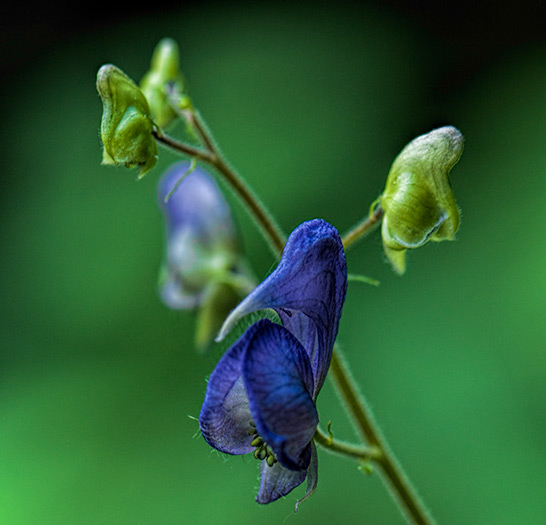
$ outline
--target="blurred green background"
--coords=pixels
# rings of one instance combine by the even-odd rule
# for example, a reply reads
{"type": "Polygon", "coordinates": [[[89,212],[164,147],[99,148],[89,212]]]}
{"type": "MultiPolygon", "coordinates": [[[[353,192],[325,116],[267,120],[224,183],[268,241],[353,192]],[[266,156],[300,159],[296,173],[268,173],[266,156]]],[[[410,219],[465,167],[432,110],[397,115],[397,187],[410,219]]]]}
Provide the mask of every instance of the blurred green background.
{"type": "MultiPolygon", "coordinates": [[[[398,278],[385,263],[378,231],[348,252],[349,271],[380,279],[381,286],[350,285],[338,340],[393,449],[440,524],[538,524],[546,521],[546,340],[545,335],[546,45],[534,15],[482,10],[456,13],[423,3],[372,2],[359,6],[188,3],[184,8],[167,4],[138,13],[102,13],[102,20],[56,22],[54,39],[36,16],[18,40],[5,20],[2,87],[3,187],[1,194],[0,515],[1,524],[116,523],[124,524],[341,523],[395,524],[404,522],[376,473],[366,476],[350,461],[319,451],[319,488],[294,516],[294,501],[304,493],[301,487],[282,501],[263,507],[254,502],[258,472],[254,459],[218,455],[203,442],[196,423],[208,376],[220,355],[216,351],[203,358],[194,352],[192,314],[169,311],[159,301],[155,284],[163,249],[163,227],[154,192],[160,172],[178,158],[162,149],[158,168],[136,183],[136,172],[100,166],[99,124],[102,108],[93,82],[102,63],[113,62],[138,81],[146,70],[154,45],[165,35],[180,43],[183,67],[194,99],[230,162],[242,173],[288,231],[307,218],[323,217],[344,232],[359,220],[382,189],[392,159],[409,140],[442,124],[456,125],[466,136],[466,151],[450,177],[463,215],[457,242],[429,246],[409,254],[407,275],[398,278]]],[[[266,246],[231,194],[245,244],[257,275],[264,276],[274,263],[266,246]]],[[[332,420],[335,436],[351,440],[357,437],[328,381],[318,401],[322,421],[332,420]]]]}

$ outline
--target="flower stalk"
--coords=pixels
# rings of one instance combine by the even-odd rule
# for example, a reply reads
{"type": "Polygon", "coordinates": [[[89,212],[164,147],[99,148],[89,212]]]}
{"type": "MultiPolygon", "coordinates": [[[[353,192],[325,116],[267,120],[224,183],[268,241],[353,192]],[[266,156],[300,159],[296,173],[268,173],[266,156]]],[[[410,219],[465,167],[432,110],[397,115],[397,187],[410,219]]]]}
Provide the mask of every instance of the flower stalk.
{"type": "Polygon", "coordinates": [[[361,239],[374,230],[380,223],[383,216],[384,212],[380,205],[372,206],[369,215],[366,217],[349,231],[342,237],[342,242],[346,250],[357,241],[361,239]]]}
{"type": "Polygon", "coordinates": [[[334,439],[331,435],[327,435],[319,428],[317,428],[314,437],[315,442],[331,452],[350,457],[358,460],[362,462],[367,462],[376,460],[381,457],[381,451],[376,447],[369,447],[357,446],[334,439]]]}
{"type": "Polygon", "coordinates": [[[425,525],[430,525],[434,522],[407,477],[402,470],[398,462],[390,450],[375,421],[371,411],[351,376],[350,372],[341,355],[339,348],[335,347],[333,353],[330,368],[335,384],[343,398],[354,421],[363,438],[367,441],[371,449],[378,451],[377,455],[371,459],[377,463],[390,488],[393,495],[404,510],[406,515],[416,524],[425,525]]]}

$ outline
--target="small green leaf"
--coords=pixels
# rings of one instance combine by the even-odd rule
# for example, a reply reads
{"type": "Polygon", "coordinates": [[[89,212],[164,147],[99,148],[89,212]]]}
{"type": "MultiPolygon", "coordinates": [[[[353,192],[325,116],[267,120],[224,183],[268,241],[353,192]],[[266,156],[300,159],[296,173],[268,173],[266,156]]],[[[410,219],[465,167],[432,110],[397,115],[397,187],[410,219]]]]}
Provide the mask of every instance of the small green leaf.
{"type": "Polygon", "coordinates": [[[346,279],[350,282],[358,282],[368,284],[374,286],[379,286],[380,284],[381,283],[377,280],[360,274],[348,274],[346,279]]]}

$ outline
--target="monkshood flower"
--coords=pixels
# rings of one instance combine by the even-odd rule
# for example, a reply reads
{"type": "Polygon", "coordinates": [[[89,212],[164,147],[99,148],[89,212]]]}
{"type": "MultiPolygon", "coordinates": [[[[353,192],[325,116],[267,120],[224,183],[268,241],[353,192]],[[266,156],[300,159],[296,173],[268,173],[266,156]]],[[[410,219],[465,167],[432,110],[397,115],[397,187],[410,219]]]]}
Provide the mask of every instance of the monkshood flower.
{"type": "Polygon", "coordinates": [[[226,320],[219,335],[220,340],[243,316],[260,310],[274,309],[283,325],[263,319],[253,324],[224,354],[209,379],[199,421],[201,432],[208,444],[221,452],[238,455],[253,452],[255,457],[261,460],[261,482],[256,500],[260,503],[269,503],[287,494],[307,478],[307,490],[303,500],[313,492],[317,483],[317,456],[313,438],[318,422],[316,400],[328,370],[346,293],[347,275],[344,250],[337,230],[325,221],[317,219],[302,224],[293,231],[288,240],[277,268],[242,301],[226,320]]]}
{"type": "Polygon", "coordinates": [[[256,284],[244,259],[237,231],[229,206],[212,176],[200,167],[193,168],[188,161],[180,161],[171,166],[159,181],[158,196],[166,223],[166,250],[160,276],[160,291],[163,302],[172,309],[196,310],[197,314],[196,346],[203,351],[214,338],[227,315],[256,284]]]}
{"type": "Polygon", "coordinates": [[[459,212],[449,180],[449,172],[461,157],[464,143],[462,133],[452,126],[445,126],[418,137],[405,146],[393,163],[388,176],[385,189],[379,200],[384,212],[382,227],[382,235],[384,250],[395,271],[401,274],[405,272],[405,253],[407,249],[417,248],[430,241],[453,240],[459,225],[459,212]]]}

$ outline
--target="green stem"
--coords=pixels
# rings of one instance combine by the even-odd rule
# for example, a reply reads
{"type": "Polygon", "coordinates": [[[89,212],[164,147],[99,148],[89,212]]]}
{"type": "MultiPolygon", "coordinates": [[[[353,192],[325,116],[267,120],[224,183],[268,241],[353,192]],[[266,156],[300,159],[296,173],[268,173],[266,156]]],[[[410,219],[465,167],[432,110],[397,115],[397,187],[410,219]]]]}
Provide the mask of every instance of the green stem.
{"type": "Polygon", "coordinates": [[[345,251],[350,246],[373,230],[380,222],[384,212],[380,205],[375,205],[368,216],[342,237],[342,241],[345,251]]]}
{"type": "Polygon", "coordinates": [[[282,251],[287,238],[260,202],[234,170],[233,171],[221,157],[216,157],[214,164],[216,168],[225,178],[236,192],[246,204],[251,214],[265,233],[270,245],[271,250],[277,257],[282,251]]]}
{"type": "Polygon", "coordinates": [[[374,459],[378,464],[393,494],[402,507],[409,518],[416,524],[427,525],[434,523],[410,482],[393,455],[380,431],[366,402],[360,393],[356,384],[352,378],[338,348],[334,348],[330,367],[335,383],[345,402],[360,432],[371,447],[380,451],[380,455],[374,459]]]}
{"type": "Polygon", "coordinates": [[[207,150],[212,152],[216,152],[219,157],[219,149],[200,114],[196,109],[192,109],[187,112],[187,117],[189,122],[193,126],[207,150]]]}
{"type": "Polygon", "coordinates": [[[194,127],[206,148],[206,149],[212,153],[215,159],[214,165],[225,177],[232,187],[247,205],[254,216],[257,222],[263,229],[272,249],[273,253],[278,254],[282,253],[287,238],[272,216],[267,210],[264,205],[252,191],[239,174],[228,164],[198,111],[194,109],[191,114],[194,127]]]}
{"type": "Polygon", "coordinates": [[[331,436],[324,433],[318,426],[313,439],[320,445],[326,449],[339,454],[355,458],[363,462],[366,462],[376,460],[381,456],[381,451],[375,447],[365,447],[357,446],[336,440],[331,436]]]}
{"type": "Polygon", "coordinates": [[[206,149],[200,149],[178,141],[158,130],[154,134],[155,138],[164,145],[185,155],[199,159],[211,165],[219,171],[244,203],[247,210],[254,219],[264,234],[265,239],[267,240],[274,255],[277,256],[281,253],[286,241],[286,237],[271,215],[245,182],[226,162],[196,112],[192,112],[192,118],[191,122],[194,126],[202,140],[206,149]]]}
{"type": "Polygon", "coordinates": [[[205,161],[210,163],[212,160],[211,154],[208,152],[181,142],[167,135],[161,130],[158,128],[154,128],[153,132],[152,132],[157,141],[169,148],[192,158],[205,161]]]}

